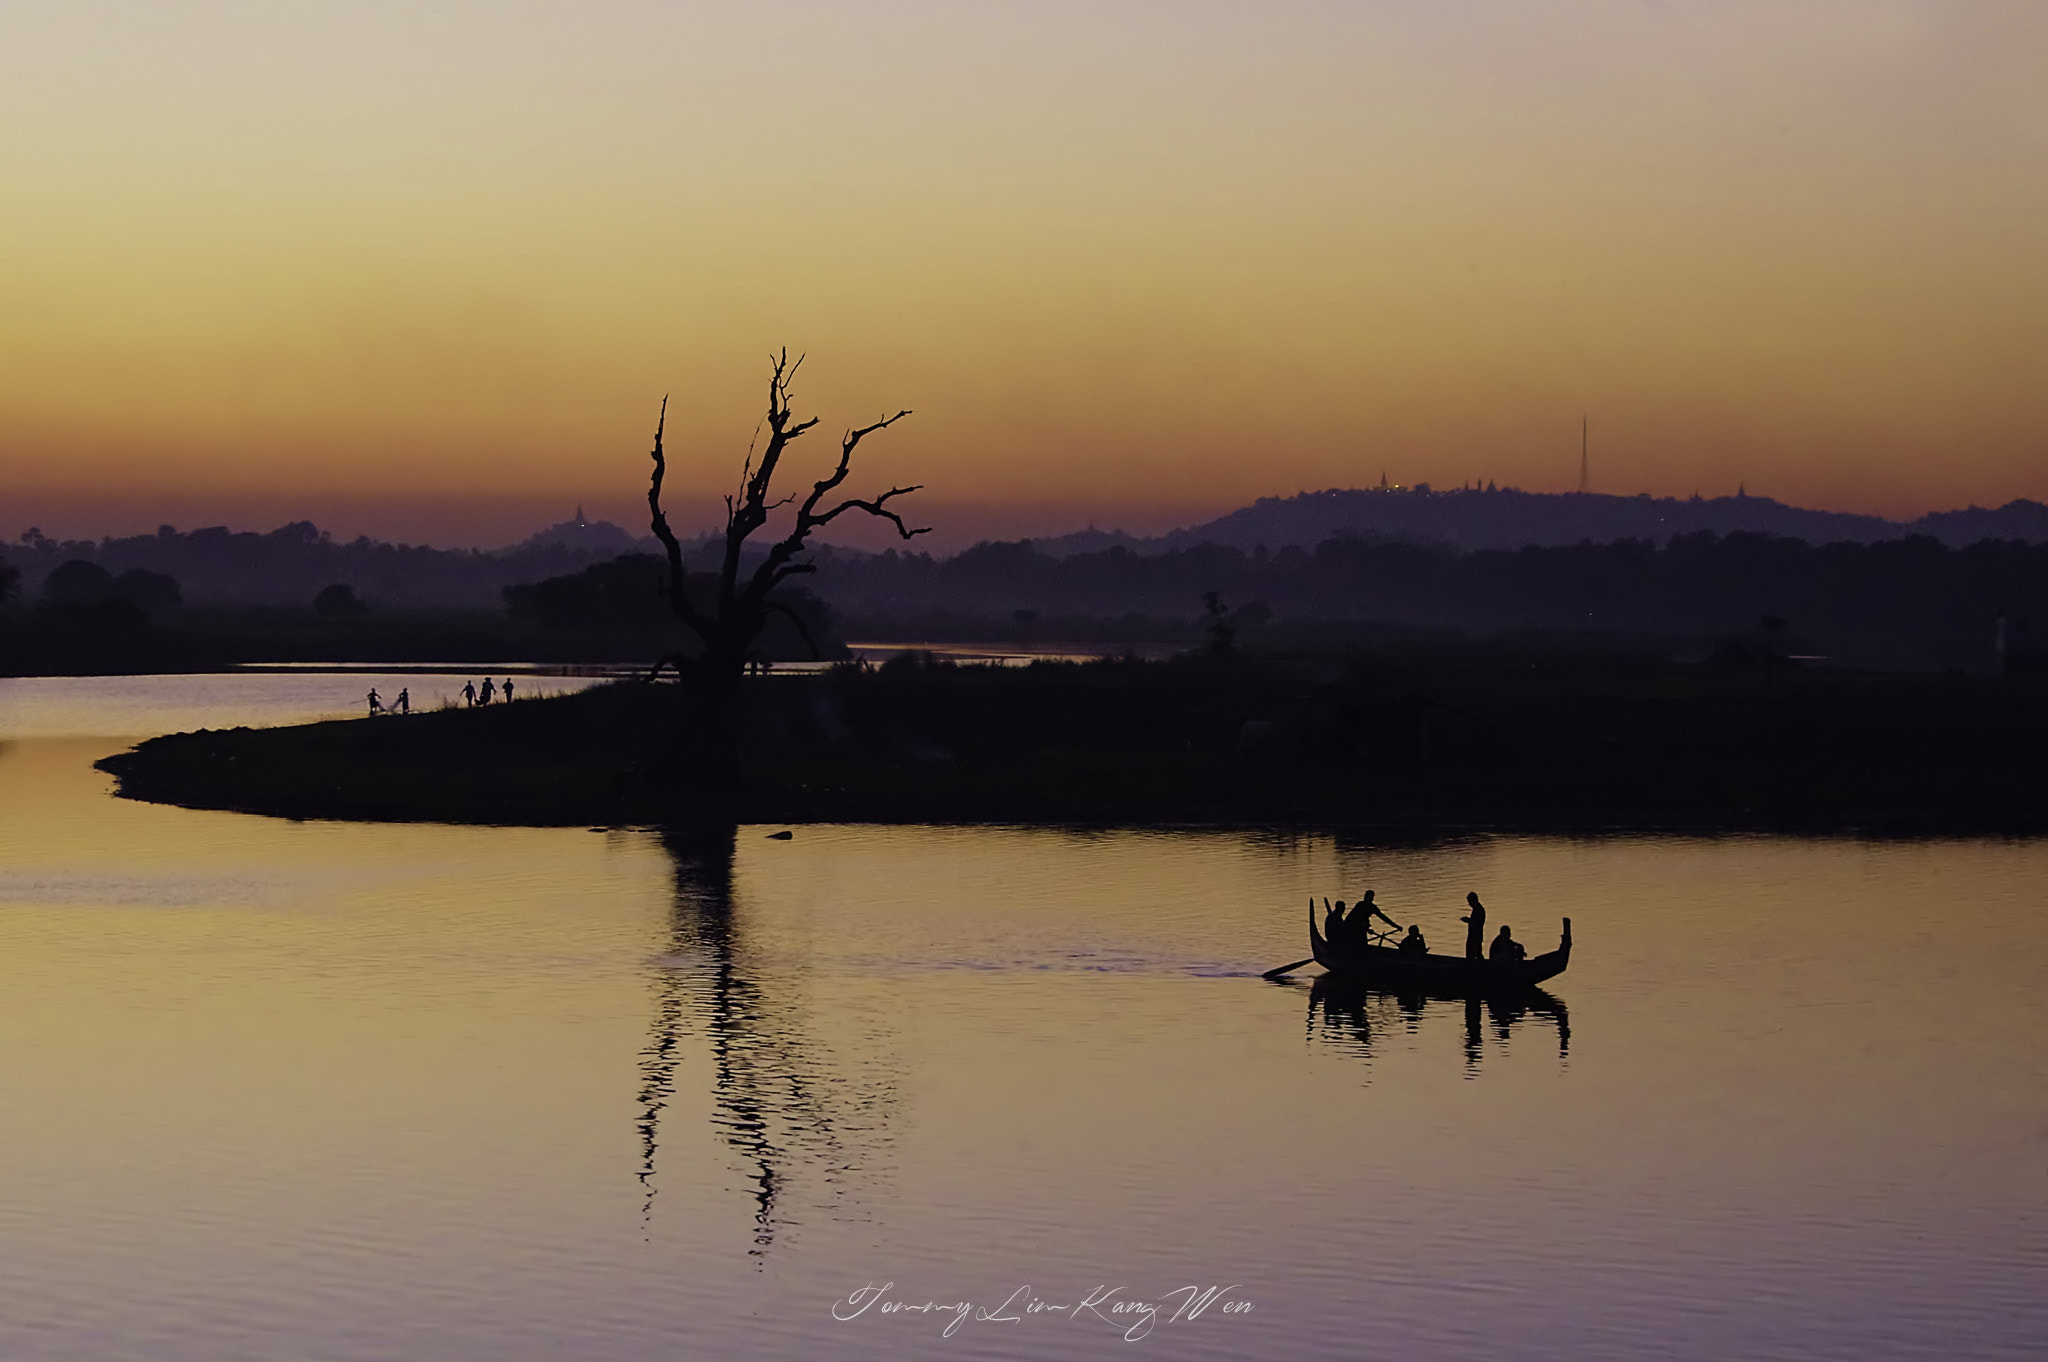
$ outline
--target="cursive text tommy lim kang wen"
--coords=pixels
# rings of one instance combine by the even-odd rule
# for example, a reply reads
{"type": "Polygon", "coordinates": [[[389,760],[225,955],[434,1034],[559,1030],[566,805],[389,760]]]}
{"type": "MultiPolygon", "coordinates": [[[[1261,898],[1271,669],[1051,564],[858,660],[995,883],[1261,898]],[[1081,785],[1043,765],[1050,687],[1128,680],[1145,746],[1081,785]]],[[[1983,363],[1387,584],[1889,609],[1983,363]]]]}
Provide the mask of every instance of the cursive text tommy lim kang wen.
{"type": "Polygon", "coordinates": [[[965,1324],[1016,1324],[1032,1321],[1085,1321],[1119,1330],[1126,1341],[1138,1341],[1148,1336],[1158,1324],[1191,1323],[1212,1310],[1220,1316],[1243,1316],[1254,1310],[1254,1303],[1238,1294],[1240,1286],[1183,1287],[1143,1298],[1120,1287],[1099,1286],[1081,1296],[1054,1303],[1037,1295],[1027,1286],[1016,1288],[996,1306],[978,1306],[972,1301],[907,1300],[895,1294],[895,1282],[869,1284],[832,1303],[832,1318],[845,1322],[868,1317],[938,1317],[944,1320],[942,1335],[950,1338],[965,1324]]]}

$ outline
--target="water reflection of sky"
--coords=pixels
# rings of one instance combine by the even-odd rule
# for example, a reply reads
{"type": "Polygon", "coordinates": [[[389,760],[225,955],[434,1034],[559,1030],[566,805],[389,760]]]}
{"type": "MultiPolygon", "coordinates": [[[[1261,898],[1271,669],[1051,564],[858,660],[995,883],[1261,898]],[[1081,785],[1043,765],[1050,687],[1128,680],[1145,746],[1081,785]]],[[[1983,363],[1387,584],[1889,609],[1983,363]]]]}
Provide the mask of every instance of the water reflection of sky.
{"type": "MultiPolygon", "coordinates": [[[[504,668],[441,672],[363,667],[341,674],[283,669],[256,669],[232,673],[81,677],[0,677],[0,739],[154,735],[203,728],[257,727],[366,715],[366,693],[374,686],[388,704],[403,690],[411,690],[411,708],[422,711],[459,704],[464,681],[480,683],[486,675],[504,676],[504,668]]],[[[519,693],[529,698],[579,689],[601,678],[520,673],[519,693]]]]}
{"type": "Polygon", "coordinates": [[[704,840],[648,832],[344,826],[189,812],[107,799],[100,740],[22,740],[0,752],[0,1201],[0,1243],[12,1285],[0,1356],[213,1357],[1133,1356],[1116,1337],[1022,1322],[947,1340],[915,1317],[833,1322],[828,1304],[872,1278],[924,1298],[1241,1282],[1259,1309],[1136,1344],[1170,1357],[2024,1357],[2048,1327],[2037,1283],[2048,1260],[2044,942],[2034,907],[2048,853],[2039,843],[1474,839],[1414,847],[1313,836],[823,827],[704,840]],[[1266,983],[1256,972],[1302,955],[1303,904],[1372,886],[1396,918],[1450,941],[1466,889],[1535,939],[1574,917],[1573,968],[1517,1010],[1266,983]]]}

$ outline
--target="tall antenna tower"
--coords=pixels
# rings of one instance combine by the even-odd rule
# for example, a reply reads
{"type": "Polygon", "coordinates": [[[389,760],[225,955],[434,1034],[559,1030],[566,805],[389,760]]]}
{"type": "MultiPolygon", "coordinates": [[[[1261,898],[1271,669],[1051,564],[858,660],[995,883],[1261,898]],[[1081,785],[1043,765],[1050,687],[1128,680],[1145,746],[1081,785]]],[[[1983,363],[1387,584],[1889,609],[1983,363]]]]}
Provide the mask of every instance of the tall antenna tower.
{"type": "Polygon", "coordinates": [[[1585,495],[1589,490],[1588,436],[1589,424],[1587,416],[1582,415],[1582,453],[1577,492],[1585,495]]]}

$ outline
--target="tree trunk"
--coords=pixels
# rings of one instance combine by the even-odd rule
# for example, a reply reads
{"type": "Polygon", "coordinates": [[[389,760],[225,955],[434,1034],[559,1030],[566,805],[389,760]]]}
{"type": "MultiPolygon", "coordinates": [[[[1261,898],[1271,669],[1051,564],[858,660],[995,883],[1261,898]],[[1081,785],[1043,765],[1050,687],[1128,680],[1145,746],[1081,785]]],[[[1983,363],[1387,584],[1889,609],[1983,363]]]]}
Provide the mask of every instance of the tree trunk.
{"type": "Polygon", "coordinates": [[[667,739],[653,763],[656,779],[676,795],[708,811],[726,812],[744,785],[739,752],[737,712],[744,660],[722,650],[701,656],[682,672],[681,683],[675,687],[675,703],[667,739]]]}

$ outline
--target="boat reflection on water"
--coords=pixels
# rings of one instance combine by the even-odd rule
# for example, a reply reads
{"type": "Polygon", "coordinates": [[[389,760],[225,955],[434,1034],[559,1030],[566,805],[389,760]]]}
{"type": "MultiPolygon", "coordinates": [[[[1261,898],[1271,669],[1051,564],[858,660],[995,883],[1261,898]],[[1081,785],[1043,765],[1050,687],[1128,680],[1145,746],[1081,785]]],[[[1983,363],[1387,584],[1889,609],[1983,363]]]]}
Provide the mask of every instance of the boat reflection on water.
{"type": "Polygon", "coordinates": [[[1309,991],[1308,1022],[1310,1037],[1353,1048],[1366,1058],[1371,1058],[1376,1040],[1395,1030],[1412,1035],[1453,1014],[1462,1014],[1464,1063],[1468,1078],[1478,1076],[1489,1029],[1495,1042],[1508,1042],[1515,1029],[1533,1015],[1548,1018],[1555,1026],[1559,1060],[1568,1058],[1571,1035],[1568,1010],[1563,1000],[1536,986],[1483,998],[1434,995],[1421,991],[1394,992],[1365,986],[1340,976],[1325,974],[1314,979],[1309,991]]]}
{"type": "Polygon", "coordinates": [[[661,1119],[675,1094],[677,1069],[686,1061],[686,1036],[699,1035],[711,1067],[712,1122],[720,1139],[744,1162],[754,1204],[752,1256],[764,1258],[789,1216],[785,1208],[795,1183],[817,1181],[806,1203],[844,1203],[853,1169],[874,1169],[897,1099],[890,1067],[842,1055],[809,1034],[801,971],[781,961],[771,971],[749,939],[734,889],[735,828],[665,829],[661,842],[674,861],[674,894],[664,951],[654,969],[655,1015],[640,1064],[639,1120],[644,1220],[651,1224],[658,1184],[661,1119]]]}

